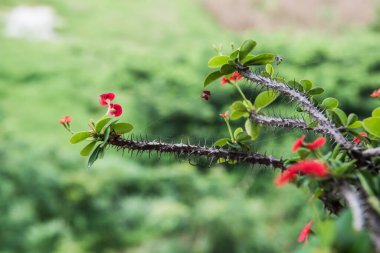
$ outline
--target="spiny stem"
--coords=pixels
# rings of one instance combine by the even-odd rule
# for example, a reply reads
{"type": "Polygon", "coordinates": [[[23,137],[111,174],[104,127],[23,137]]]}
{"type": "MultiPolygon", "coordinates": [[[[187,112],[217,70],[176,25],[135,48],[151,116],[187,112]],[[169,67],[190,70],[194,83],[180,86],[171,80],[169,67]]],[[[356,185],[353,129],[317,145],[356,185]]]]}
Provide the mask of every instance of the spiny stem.
{"type": "Polygon", "coordinates": [[[210,158],[214,158],[218,159],[221,158],[235,160],[239,162],[243,162],[253,164],[257,164],[270,166],[277,168],[284,169],[284,164],[282,160],[274,158],[270,156],[266,156],[258,153],[252,152],[246,152],[234,150],[223,149],[212,147],[203,147],[195,145],[185,144],[172,144],[164,143],[153,141],[136,141],[128,139],[125,139],[118,135],[112,134],[108,142],[112,146],[122,149],[145,151],[156,151],[162,153],[181,155],[195,156],[199,157],[204,156],[210,158]]]}
{"type": "MultiPolygon", "coordinates": [[[[277,117],[266,116],[255,113],[257,112],[252,111],[250,114],[250,120],[256,123],[270,127],[283,128],[291,128],[295,129],[295,128],[304,130],[308,131],[312,131],[323,134],[328,135],[326,129],[320,126],[318,126],[314,128],[307,125],[306,122],[300,119],[279,118],[277,117]]],[[[342,127],[342,129],[338,128],[340,130],[344,129],[342,127]]]]}
{"type": "Polygon", "coordinates": [[[368,149],[364,151],[363,150],[363,155],[366,157],[371,157],[380,156],[380,147],[376,147],[378,148],[374,148],[368,149]]]}
{"type": "Polygon", "coordinates": [[[287,84],[271,79],[272,78],[262,76],[254,73],[244,66],[238,66],[238,71],[242,76],[251,81],[263,86],[274,90],[280,92],[285,95],[294,100],[307,112],[318,122],[318,125],[326,130],[326,134],[333,138],[336,142],[340,144],[346,149],[352,149],[353,145],[343,136],[335,125],[316,107],[312,103],[304,94],[294,89],[290,88],[287,84]]]}

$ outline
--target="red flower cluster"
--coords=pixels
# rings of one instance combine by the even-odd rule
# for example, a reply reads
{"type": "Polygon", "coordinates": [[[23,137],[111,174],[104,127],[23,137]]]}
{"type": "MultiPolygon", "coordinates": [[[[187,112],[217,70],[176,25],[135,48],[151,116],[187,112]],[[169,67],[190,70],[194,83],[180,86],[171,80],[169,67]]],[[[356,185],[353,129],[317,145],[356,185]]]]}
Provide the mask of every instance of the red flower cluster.
{"type": "MultiPolygon", "coordinates": [[[[355,136],[354,137],[353,141],[356,143],[360,143],[361,141],[361,139],[355,136]]],[[[369,135],[365,132],[361,132],[358,134],[364,137],[368,136],[369,135]]]]}
{"type": "Polygon", "coordinates": [[[242,79],[244,77],[242,76],[236,71],[232,74],[232,75],[230,79],[232,81],[238,81],[242,79]]]}
{"type": "Polygon", "coordinates": [[[227,111],[224,113],[218,115],[223,118],[228,119],[229,115],[229,112],[227,111]]]}
{"type": "Polygon", "coordinates": [[[231,82],[235,82],[240,80],[244,77],[242,76],[241,76],[236,70],[228,80],[224,75],[221,80],[221,85],[223,85],[227,84],[231,82]]]}
{"type": "Polygon", "coordinates": [[[207,101],[211,96],[211,92],[207,90],[204,90],[202,93],[201,98],[207,101]]]}
{"type": "Polygon", "coordinates": [[[319,177],[324,177],[328,175],[329,173],[327,166],[323,163],[319,161],[315,160],[305,160],[291,165],[275,179],[275,184],[278,186],[282,186],[292,181],[296,178],[297,174],[302,174],[314,176],[319,177]]]}
{"type": "Polygon", "coordinates": [[[323,147],[326,141],[327,140],[323,137],[321,137],[317,138],[314,142],[310,143],[306,143],[304,142],[305,136],[306,135],[302,135],[299,139],[297,139],[295,143],[294,143],[292,148],[292,152],[296,152],[300,147],[305,146],[309,149],[312,150],[314,150],[323,147]]]}
{"type": "Polygon", "coordinates": [[[101,94],[99,97],[99,101],[102,106],[108,106],[108,110],[107,114],[113,116],[117,117],[121,115],[122,113],[122,109],[121,105],[111,103],[111,101],[113,101],[115,97],[115,94],[113,93],[108,93],[104,94],[101,94]]]}
{"type": "Polygon", "coordinates": [[[313,223],[313,222],[311,219],[303,228],[300,233],[298,239],[298,243],[304,242],[307,243],[309,234],[313,233],[312,232],[312,230],[310,229],[313,223]]]}
{"type": "Polygon", "coordinates": [[[370,96],[371,97],[376,98],[380,98],[380,88],[374,91],[373,92],[370,96]]]}
{"type": "Polygon", "coordinates": [[[62,117],[59,121],[59,124],[63,125],[68,124],[70,124],[72,121],[72,117],[70,116],[66,116],[62,117]]]}

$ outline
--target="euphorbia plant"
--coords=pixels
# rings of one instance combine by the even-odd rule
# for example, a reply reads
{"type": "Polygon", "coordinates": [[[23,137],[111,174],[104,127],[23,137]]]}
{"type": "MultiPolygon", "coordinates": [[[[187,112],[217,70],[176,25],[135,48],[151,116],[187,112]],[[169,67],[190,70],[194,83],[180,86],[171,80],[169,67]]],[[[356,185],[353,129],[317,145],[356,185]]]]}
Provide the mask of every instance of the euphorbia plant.
{"type": "MultiPolygon", "coordinates": [[[[107,146],[122,149],[175,154],[179,156],[204,156],[215,162],[232,164],[241,163],[259,164],[279,169],[280,173],[274,181],[277,186],[292,183],[307,190],[313,199],[319,199],[331,215],[315,217],[302,229],[298,241],[305,243],[312,230],[312,226],[323,228],[329,218],[338,217],[346,209],[351,209],[354,227],[357,231],[366,231],[371,235],[374,251],[380,252],[380,146],[380,107],[373,110],[370,117],[361,120],[355,113],[346,114],[339,106],[339,101],[332,97],[320,99],[324,90],[320,87],[316,87],[311,80],[287,80],[277,75],[273,63],[279,64],[283,58],[272,53],[259,54],[251,54],[256,46],[256,41],[247,40],[237,49],[233,48],[230,54],[220,52],[209,60],[208,67],[216,69],[205,78],[204,87],[208,86],[218,80],[222,86],[231,86],[242,99],[231,102],[230,110],[219,114],[227,125],[226,137],[220,139],[210,147],[179,143],[175,144],[144,140],[138,141],[126,136],[133,128],[131,124],[118,122],[110,117],[119,117],[123,110],[120,105],[112,103],[115,97],[113,93],[100,95],[100,104],[107,107],[107,113],[96,122],[89,122],[90,130],[73,133],[70,142],[74,144],[83,141],[89,142],[81,151],[81,155],[89,155],[89,166],[102,156],[107,146]],[[284,128],[307,131],[315,137],[307,142],[304,134],[290,148],[295,154],[289,157],[277,158],[256,152],[254,146],[262,128],[284,128]],[[284,102],[297,105],[292,118],[270,116],[265,109],[276,100],[280,95],[284,102]],[[248,99],[240,87],[241,80],[246,80],[254,86],[264,89],[252,100],[248,99]],[[240,121],[242,126],[232,130],[230,121],[240,121]]],[[[316,231],[325,247],[335,248],[334,240],[340,235],[327,239],[322,229],[316,231]]],[[[211,99],[211,91],[205,89],[200,96],[206,101],[211,99]]],[[[69,122],[63,119],[59,122],[72,133],[69,122]]],[[[369,96],[376,98],[380,96],[378,90],[369,96]]]]}

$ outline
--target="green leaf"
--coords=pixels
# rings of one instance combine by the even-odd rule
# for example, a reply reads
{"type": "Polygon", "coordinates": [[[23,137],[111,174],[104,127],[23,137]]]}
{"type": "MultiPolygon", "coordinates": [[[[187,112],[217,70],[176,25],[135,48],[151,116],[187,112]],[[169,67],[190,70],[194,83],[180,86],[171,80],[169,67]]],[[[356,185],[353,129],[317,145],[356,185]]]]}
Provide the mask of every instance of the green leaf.
{"type": "Polygon", "coordinates": [[[358,121],[358,116],[356,114],[352,113],[350,113],[347,119],[347,124],[345,125],[349,126],[355,122],[358,121]]]}
{"type": "Polygon", "coordinates": [[[91,152],[96,144],[96,141],[93,141],[91,142],[84,147],[80,152],[81,157],[82,156],[86,156],[90,155],[91,152]]]}
{"type": "Polygon", "coordinates": [[[251,136],[249,135],[245,132],[240,132],[236,137],[236,141],[239,142],[244,142],[249,141],[251,140],[251,136]]]}
{"type": "Polygon", "coordinates": [[[256,56],[254,55],[248,55],[240,62],[245,63],[250,60],[254,58],[256,56]]]}
{"type": "Polygon", "coordinates": [[[339,101],[337,99],[330,97],[325,99],[324,99],[322,103],[323,106],[327,109],[333,110],[334,109],[339,106],[339,101]]]}
{"type": "Polygon", "coordinates": [[[95,125],[95,129],[97,133],[100,133],[103,128],[111,119],[110,117],[105,117],[107,118],[103,118],[98,121],[97,122],[95,125]]]}
{"type": "Polygon", "coordinates": [[[361,184],[368,195],[373,195],[375,194],[373,190],[374,186],[373,181],[372,183],[371,175],[367,174],[369,173],[362,172],[360,173],[358,173],[359,181],[360,179],[361,184]]]}
{"type": "Polygon", "coordinates": [[[219,158],[216,162],[219,164],[226,162],[226,159],[224,158],[219,158]]]}
{"type": "Polygon", "coordinates": [[[298,90],[303,92],[303,90],[304,90],[302,85],[298,82],[294,80],[291,80],[286,83],[290,84],[288,85],[298,90]]]}
{"type": "Polygon", "coordinates": [[[232,53],[231,53],[229,58],[230,60],[234,60],[238,57],[239,51],[240,50],[236,50],[232,53]]]}
{"type": "Polygon", "coordinates": [[[71,144],[75,144],[85,140],[89,137],[91,136],[91,132],[85,131],[81,132],[79,132],[75,133],[71,136],[70,141],[71,144]]]}
{"type": "Polygon", "coordinates": [[[101,144],[99,144],[92,153],[89,158],[88,163],[88,167],[91,167],[96,160],[98,159],[99,155],[101,152],[103,148],[102,149],[101,144]]]}
{"type": "Polygon", "coordinates": [[[362,127],[362,122],[360,121],[355,121],[355,122],[348,126],[348,128],[353,129],[362,127]]]}
{"type": "Polygon", "coordinates": [[[247,112],[245,112],[233,111],[230,116],[230,120],[234,121],[235,120],[240,119],[242,117],[249,117],[249,113],[247,112]]]}
{"type": "Polygon", "coordinates": [[[345,126],[347,123],[347,118],[346,113],[342,110],[338,108],[334,108],[336,109],[333,109],[333,112],[339,117],[341,124],[341,125],[345,126]]]}
{"type": "Polygon", "coordinates": [[[377,108],[372,111],[372,117],[380,117],[380,107],[377,108]]]}
{"type": "Polygon", "coordinates": [[[220,71],[223,75],[227,75],[233,73],[236,69],[232,66],[228,64],[224,64],[221,68],[220,71]]]}
{"type": "Polygon", "coordinates": [[[303,87],[305,91],[308,91],[312,88],[313,84],[310,80],[301,80],[301,82],[300,80],[301,84],[303,87]]]}
{"type": "Polygon", "coordinates": [[[270,91],[265,91],[260,93],[256,98],[254,104],[254,105],[257,110],[257,113],[260,109],[264,108],[270,104],[278,97],[279,93],[275,92],[276,91],[268,90],[270,91]]]}
{"type": "Polygon", "coordinates": [[[377,137],[380,137],[380,117],[371,117],[364,120],[363,121],[363,126],[366,131],[373,135],[377,137]]]}
{"type": "Polygon", "coordinates": [[[308,91],[308,94],[311,95],[318,95],[323,93],[324,91],[324,89],[319,87],[315,87],[317,88],[313,88],[308,91]]]}
{"type": "Polygon", "coordinates": [[[221,147],[225,146],[230,139],[228,138],[223,138],[218,140],[212,145],[215,147],[221,147]]]}
{"type": "Polygon", "coordinates": [[[254,49],[257,43],[255,41],[251,40],[247,40],[245,41],[244,41],[240,48],[239,59],[241,61],[254,49]]]}
{"type": "Polygon", "coordinates": [[[204,82],[204,87],[205,87],[214,81],[218,79],[224,75],[219,71],[215,71],[215,72],[210,73],[206,78],[204,82]]]}
{"type": "Polygon", "coordinates": [[[235,130],[233,135],[235,139],[240,133],[244,132],[244,130],[240,127],[235,130]]]}
{"type": "Polygon", "coordinates": [[[131,124],[127,123],[117,123],[111,126],[112,130],[113,130],[118,134],[125,134],[131,132],[133,130],[133,126],[131,124]]]}
{"type": "Polygon", "coordinates": [[[247,119],[245,123],[245,129],[249,136],[251,136],[251,139],[254,140],[259,136],[259,126],[260,125],[256,124],[249,119],[247,119]]]}
{"type": "Polygon", "coordinates": [[[253,106],[251,102],[248,100],[244,100],[243,103],[247,110],[248,111],[252,111],[253,110],[253,106]]]}
{"type": "Polygon", "coordinates": [[[227,56],[214,56],[216,57],[212,57],[208,62],[208,67],[211,68],[217,68],[227,63],[229,59],[229,57],[227,56]]]}
{"type": "Polygon", "coordinates": [[[109,125],[105,130],[104,132],[103,141],[101,145],[102,148],[106,146],[109,138],[110,136],[111,128],[109,125]]]}
{"type": "Polygon", "coordinates": [[[267,53],[265,54],[261,54],[254,57],[245,63],[246,66],[259,65],[263,65],[274,62],[275,60],[275,55],[267,53]]]}
{"type": "Polygon", "coordinates": [[[247,108],[246,107],[243,103],[244,102],[239,101],[237,101],[233,103],[230,107],[232,110],[240,112],[247,112],[247,108]]]}
{"type": "Polygon", "coordinates": [[[274,73],[274,69],[272,65],[270,64],[266,64],[266,72],[270,75],[268,76],[272,77],[274,73]]]}

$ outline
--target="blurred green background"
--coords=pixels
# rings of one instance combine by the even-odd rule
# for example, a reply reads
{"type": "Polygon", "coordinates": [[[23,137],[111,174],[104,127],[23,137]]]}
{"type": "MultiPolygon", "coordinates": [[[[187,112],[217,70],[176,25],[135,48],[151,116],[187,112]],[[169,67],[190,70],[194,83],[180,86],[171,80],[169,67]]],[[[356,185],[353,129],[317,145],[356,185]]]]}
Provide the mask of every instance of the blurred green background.
{"type": "MultiPolygon", "coordinates": [[[[340,26],[332,30],[314,26],[300,29],[296,26],[278,27],[271,23],[261,26],[229,26],[227,21],[236,19],[241,15],[222,2],[210,6],[210,1],[170,0],[110,1],[92,0],[0,0],[1,31],[5,30],[7,13],[19,5],[35,6],[42,5],[51,6],[59,18],[55,40],[38,40],[23,38],[11,38],[0,32],[0,252],[74,252],[142,252],[290,252],[299,248],[296,241],[300,229],[311,218],[313,211],[307,205],[307,196],[293,186],[277,189],[272,184],[274,172],[270,169],[244,165],[233,167],[214,166],[210,168],[201,160],[198,167],[166,157],[131,157],[120,152],[110,152],[91,169],[87,169],[85,158],[79,156],[80,147],[68,144],[69,135],[57,122],[63,115],[73,115],[73,130],[86,130],[88,119],[100,117],[104,112],[98,103],[98,95],[107,92],[116,92],[116,101],[124,106],[123,120],[135,125],[135,134],[171,142],[189,139],[194,142],[206,140],[209,145],[216,139],[227,135],[223,122],[218,116],[238,95],[229,87],[222,87],[216,83],[210,86],[212,97],[209,103],[200,99],[203,79],[208,72],[207,60],[215,54],[211,45],[222,43],[227,53],[232,41],[238,46],[245,39],[255,39],[258,43],[257,52],[273,52],[282,56],[284,61],[278,68],[279,74],[289,79],[309,79],[339,99],[344,110],[367,116],[377,102],[367,98],[372,90],[379,87],[380,79],[379,21],[374,20],[355,26],[340,26]]],[[[267,130],[258,141],[257,149],[278,156],[288,156],[292,141],[300,132],[285,136],[288,132],[267,130]]],[[[276,2],[271,0],[272,6],[253,4],[263,16],[267,10],[269,19],[276,2]]],[[[257,92],[245,82],[244,89],[251,98],[257,92]]],[[[272,111],[276,114],[289,113],[275,104],[272,111]]],[[[335,16],[333,11],[325,15],[335,16]]]]}

